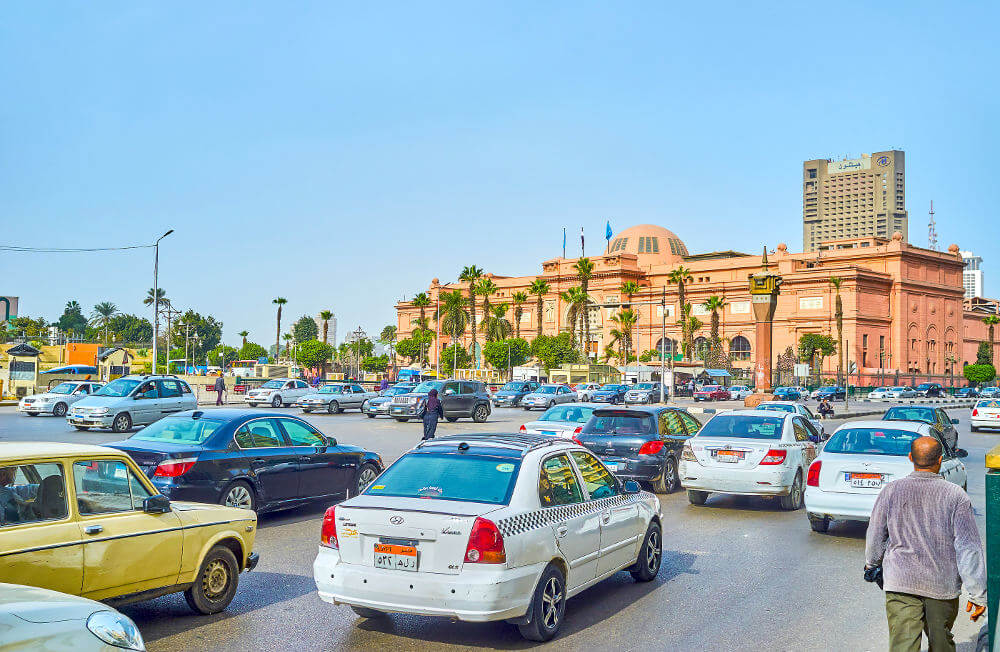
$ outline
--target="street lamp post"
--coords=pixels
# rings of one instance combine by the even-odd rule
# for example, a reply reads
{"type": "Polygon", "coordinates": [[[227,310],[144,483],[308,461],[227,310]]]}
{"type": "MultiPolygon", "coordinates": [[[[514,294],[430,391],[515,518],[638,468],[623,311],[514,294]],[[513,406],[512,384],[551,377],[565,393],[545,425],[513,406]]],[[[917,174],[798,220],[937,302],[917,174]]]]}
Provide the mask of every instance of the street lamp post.
{"type": "Polygon", "coordinates": [[[156,374],[157,368],[158,327],[159,306],[158,285],[158,255],[159,241],[173,233],[173,229],[170,229],[154,242],[154,270],[153,299],[154,321],[153,346],[152,363],[152,373],[156,374]]]}
{"type": "Polygon", "coordinates": [[[366,335],[365,331],[359,326],[353,334],[355,338],[354,344],[355,348],[356,366],[356,370],[355,379],[359,379],[360,375],[360,342],[366,335]]]}
{"type": "Polygon", "coordinates": [[[659,353],[661,362],[660,391],[660,403],[665,403],[665,364],[666,332],[665,328],[666,320],[666,286],[663,285],[660,304],[661,308],[661,339],[659,349],[659,353]]]}

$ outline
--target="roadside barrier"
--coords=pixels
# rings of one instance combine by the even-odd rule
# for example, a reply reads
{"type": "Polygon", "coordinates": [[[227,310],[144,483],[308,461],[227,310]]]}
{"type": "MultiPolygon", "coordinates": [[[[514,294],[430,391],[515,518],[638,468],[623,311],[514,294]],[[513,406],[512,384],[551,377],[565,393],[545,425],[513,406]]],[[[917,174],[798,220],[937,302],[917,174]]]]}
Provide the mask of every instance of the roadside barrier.
{"type": "Polygon", "coordinates": [[[988,626],[990,642],[990,649],[994,649],[994,642],[996,634],[996,622],[1000,597],[1000,520],[1000,461],[1000,444],[986,454],[985,496],[986,500],[986,544],[988,607],[988,626]]]}

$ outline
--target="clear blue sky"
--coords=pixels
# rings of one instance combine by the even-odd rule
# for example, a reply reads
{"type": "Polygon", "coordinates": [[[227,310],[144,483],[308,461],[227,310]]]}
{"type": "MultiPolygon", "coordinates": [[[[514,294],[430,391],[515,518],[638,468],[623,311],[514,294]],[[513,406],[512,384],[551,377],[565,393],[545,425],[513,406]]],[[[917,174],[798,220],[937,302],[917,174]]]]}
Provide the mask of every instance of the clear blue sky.
{"type": "MultiPolygon", "coordinates": [[[[925,245],[927,204],[934,199],[942,248],[953,242],[983,255],[988,295],[1000,296],[1000,249],[997,224],[998,63],[996,3],[603,3],[563,2],[447,3],[146,3],[36,2],[7,4],[0,27],[0,243],[65,247],[146,242],[174,227],[161,252],[161,284],[178,305],[214,314],[225,322],[224,340],[232,344],[243,327],[264,345],[274,340],[272,297],[286,296],[289,317],[331,308],[338,314],[340,335],[360,324],[373,333],[394,319],[393,303],[473,263],[499,274],[531,274],[561,250],[562,226],[569,229],[571,252],[583,225],[593,252],[601,245],[606,218],[616,231],[636,223],[655,222],[676,231],[692,252],[725,249],[757,251],[763,242],[801,250],[801,161],[895,148],[905,149],[911,241],[925,245]]],[[[124,311],[138,312],[151,280],[151,256],[144,251],[118,254],[0,254],[0,294],[21,296],[21,314],[57,318],[66,300],[113,301],[124,311]]]]}

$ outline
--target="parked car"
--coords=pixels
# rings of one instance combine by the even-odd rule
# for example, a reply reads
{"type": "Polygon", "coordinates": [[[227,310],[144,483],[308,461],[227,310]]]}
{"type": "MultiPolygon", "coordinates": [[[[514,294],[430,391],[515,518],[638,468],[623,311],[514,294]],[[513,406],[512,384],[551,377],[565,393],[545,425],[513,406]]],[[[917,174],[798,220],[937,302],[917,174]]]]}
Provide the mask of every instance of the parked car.
{"type": "Polygon", "coordinates": [[[625,569],[638,581],[651,581],[657,576],[662,558],[662,508],[655,496],[640,491],[638,483],[618,481],[592,453],[571,441],[554,437],[515,435],[463,435],[425,441],[395,461],[378,481],[359,496],[329,508],[324,517],[313,571],[320,599],[333,604],[345,604],[363,618],[380,618],[390,611],[478,622],[504,620],[516,624],[525,639],[547,641],[560,633],[567,599],[625,569]]]}
{"type": "MultiPolygon", "coordinates": [[[[183,592],[189,607],[205,615],[225,610],[236,593],[239,573],[254,569],[259,557],[253,550],[258,518],[252,511],[223,506],[175,502],[162,495],[126,453],[108,447],[50,443],[18,442],[0,444],[0,482],[19,499],[6,504],[0,524],[0,556],[3,560],[3,579],[9,583],[24,584],[117,604],[146,599],[174,592],[183,592]]],[[[173,473],[190,461],[174,458],[166,470],[173,473]]]]}
{"type": "Polygon", "coordinates": [[[947,444],[953,450],[958,448],[958,433],[955,427],[959,420],[950,418],[944,409],[931,406],[920,405],[895,406],[886,411],[882,418],[883,421],[911,421],[929,424],[935,431],[938,437],[947,444]]]}
{"type": "Polygon", "coordinates": [[[295,403],[300,399],[313,391],[308,384],[301,380],[289,378],[276,378],[266,382],[258,388],[245,392],[244,402],[255,408],[258,404],[266,404],[273,408],[286,407],[295,403]]]}
{"type": "Polygon", "coordinates": [[[724,387],[720,385],[706,385],[694,392],[694,401],[731,400],[731,393],[724,387]]]}
{"type": "Polygon", "coordinates": [[[362,412],[370,418],[374,418],[379,415],[388,415],[390,406],[393,398],[400,395],[407,394],[411,391],[414,386],[401,386],[397,385],[380,391],[377,397],[369,399],[362,405],[362,412]]]}
{"type": "Polygon", "coordinates": [[[740,410],[716,414],[685,444],[680,465],[681,482],[692,504],[703,505],[712,492],[742,495],[778,496],[782,510],[796,510],[801,507],[806,471],[814,458],[820,438],[807,419],[797,414],[775,411],[740,410]]]}
{"type": "Polygon", "coordinates": [[[814,391],[811,397],[812,398],[818,401],[826,400],[833,401],[846,399],[846,390],[844,387],[836,386],[824,386],[814,391]]]}
{"type": "Polygon", "coordinates": [[[7,650],[72,650],[76,652],[110,652],[114,650],[145,651],[145,645],[139,630],[131,619],[114,609],[97,601],[37,587],[0,583],[0,639],[7,650]]]}
{"type": "Polygon", "coordinates": [[[197,407],[197,400],[188,383],[173,376],[159,375],[129,375],[117,379],[101,387],[90,395],[78,400],[68,411],[67,422],[79,430],[87,430],[91,428],[110,428],[113,432],[121,433],[130,431],[134,425],[145,425],[153,423],[166,415],[197,407]]]}
{"type": "Polygon", "coordinates": [[[980,389],[980,397],[985,398],[1000,398],[1000,387],[994,386],[986,387],[980,389]]]}
{"type": "Polygon", "coordinates": [[[806,406],[793,401],[764,401],[755,408],[757,410],[770,410],[786,412],[800,415],[807,419],[821,436],[825,434],[825,428],[821,420],[806,406]]]}
{"type": "Polygon", "coordinates": [[[548,410],[536,420],[520,425],[519,432],[524,434],[557,436],[567,438],[571,438],[582,430],[582,426],[589,421],[590,417],[597,406],[593,404],[576,402],[554,406],[548,410]]]}
{"type": "Polygon", "coordinates": [[[1000,428],[1000,400],[996,399],[979,399],[976,403],[971,412],[970,421],[972,432],[977,432],[982,428],[986,428],[995,429],[1000,428]]]}
{"type": "Polygon", "coordinates": [[[338,382],[324,385],[317,391],[304,395],[295,402],[295,406],[301,408],[305,414],[315,411],[324,410],[331,414],[339,413],[349,409],[357,409],[361,410],[364,403],[379,396],[377,392],[368,391],[356,383],[342,383],[338,382]]]}
{"type": "Polygon", "coordinates": [[[619,477],[648,483],[655,493],[670,493],[679,487],[678,464],[684,443],[701,427],[699,421],[682,409],[670,407],[635,407],[628,408],[597,408],[575,439],[599,456],[606,466],[619,477]]]}
{"type": "Polygon", "coordinates": [[[941,397],[945,395],[944,387],[939,383],[923,383],[918,385],[915,389],[918,396],[931,398],[932,397],[941,397]]]}
{"type": "Polygon", "coordinates": [[[577,401],[577,395],[567,385],[553,384],[545,384],[538,387],[537,389],[523,397],[521,404],[524,410],[529,411],[535,408],[541,408],[545,409],[550,408],[557,404],[573,402],[577,401]]]}
{"type": "Polygon", "coordinates": [[[515,381],[504,384],[492,397],[494,407],[513,407],[520,406],[522,400],[525,396],[538,389],[540,383],[533,381],[515,381]]]}
{"type": "Polygon", "coordinates": [[[918,396],[917,392],[913,389],[905,386],[894,386],[886,389],[885,396],[890,399],[913,398],[918,396]]]}
{"type": "Polygon", "coordinates": [[[777,400],[788,401],[795,401],[800,399],[804,394],[800,392],[797,388],[780,386],[774,389],[772,393],[777,400]]]}
{"type": "Polygon", "coordinates": [[[954,395],[957,398],[976,398],[980,396],[978,388],[970,386],[960,388],[956,389],[954,395]]]}
{"type": "Polygon", "coordinates": [[[578,400],[584,402],[592,401],[593,393],[601,389],[601,384],[599,383],[585,382],[587,383],[580,383],[573,387],[577,394],[578,400]]]}
{"type": "Polygon", "coordinates": [[[624,403],[625,397],[628,390],[628,386],[621,384],[610,383],[604,385],[599,389],[592,392],[590,399],[591,402],[600,403],[619,404],[624,403]]]}
{"type": "Polygon", "coordinates": [[[491,400],[483,383],[478,381],[456,380],[434,380],[422,382],[409,393],[393,397],[389,412],[390,416],[403,423],[412,418],[422,418],[429,392],[433,389],[438,390],[438,397],[441,402],[445,417],[451,423],[460,418],[469,418],[478,423],[485,422],[491,413],[491,400]]]}
{"type": "Polygon", "coordinates": [[[736,385],[728,387],[732,400],[743,400],[755,392],[752,387],[742,385],[736,385]]]}
{"type": "Polygon", "coordinates": [[[19,402],[17,410],[22,413],[33,417],[42,414],[50,414],[57,417],[64,417],[67,413],[70,406],[100,389],[103,383],[88,381],[66,381],[60,383],[43,393],[24,397],[19,402]]]}
{"type": "Polygon", "coordinates": [[[293,507],[315,499],[327,500],[357,494],[383,471],[382,459],[376,454],[355,446],[339,444],[336,439],[324,435],[303,419],[293,416],[233,409],[219,409],[208,411],[190,411],[166,418],[140,431],[128,439],[107,445],[129,454],[161,493],[171,499],[220,504],[262,512],[293,507]]]}
{"type": "Polygon", "coordinates": [[[870,400],[884,400],[888,398],[890,388],[886,387],[878,387],[873,389],[867,394],[866,398],[870,400]]]}
{"type": "Polygon", "coordinates": [[[644,404],[651,404],[660,402],[661,386],[660,382],[643,382],[631,386],[626,393],[624,401],[625,405],[644,404]]]}
{"type": "MultiPolygon", "coordinates": [[[[837,429],[808,469],[805,503],[808,520],[814,532],[827,532],[831,520],[868,521],[878,494],[890,482],[910,474],[914,466],[908,457],[912,440],[922,436],[931,436],[940,439],[937,432],[929,424],[913,421],[899,421],[889,424],[884,421],[857,421],[844,424],[837,429]]],[[[953,449],[943,443],[943,458],[940,473],[945,479],[966,489],[967,481],[966,469],[960,459],[968,455],[966,451],[953,449]]]]}

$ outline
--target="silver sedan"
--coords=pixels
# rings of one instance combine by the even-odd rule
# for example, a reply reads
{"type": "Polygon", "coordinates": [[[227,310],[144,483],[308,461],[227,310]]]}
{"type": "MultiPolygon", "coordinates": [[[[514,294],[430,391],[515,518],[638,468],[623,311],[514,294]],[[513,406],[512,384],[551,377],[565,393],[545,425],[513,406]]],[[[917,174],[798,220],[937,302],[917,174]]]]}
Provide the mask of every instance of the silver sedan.
{"type": "Polygon", "coordinates": [[[87,381],[64,381],[44,393],[24,397],[19,402],[17,410],[29,416],[36,416],[40,414],[51,414],[58,417],[66,416],[69,406],[90,395],[101,387],[102,383],[87,381]]]}
{"type": "Polygon", "coordinates": [[[538,389],[522,398],[521,404],[525,410],[529,410],[536,408],[546,409],[557,404],[577,401],[577,394],[566,385],[552,384],[546,384],[539,387],[538,389]]]}

